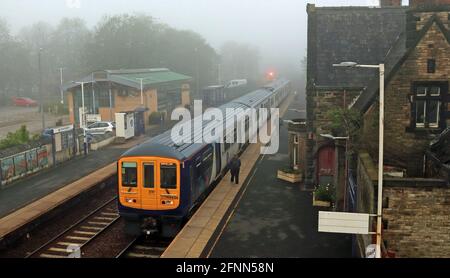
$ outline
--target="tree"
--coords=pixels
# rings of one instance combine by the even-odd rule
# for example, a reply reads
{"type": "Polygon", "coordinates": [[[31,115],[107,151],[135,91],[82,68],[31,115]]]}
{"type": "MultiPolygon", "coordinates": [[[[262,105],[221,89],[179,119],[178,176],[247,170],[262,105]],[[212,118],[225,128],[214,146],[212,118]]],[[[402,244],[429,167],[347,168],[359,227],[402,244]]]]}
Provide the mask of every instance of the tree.
{"type": "Polygon", "coordinates": [[[0,94],[1,98],[0,103],[3,105],[8,102],[8,96],[13,94],[16,95],[23,95],[31,85],[30,74],[29,50],[22,43],[11,36],[8,26],[3,20],[0,20],[0,94]]]}
{"type": "Polygon", "coordinates": [[[91,41],[85,48],[88,58],[90,70],[105,69],[131,68],[167,67],[172,70],[189,75],[198,80],[199,88],[215,80],[216,75],[214,70],[217,59],[217,55],[212,47],[207,44],[204,38],[195,32],[175,29],[163,24],[158,23],[150,16],[138,14],[133,15],[123,14],[125,15],[105,16],[96,27],[91,41]]]}
{"type": "MultiPolygon", "coordinates": [[[[65,79],[74,79],[85,73],[87,64],[87,59],[85,51],[85,47],[90,40],[91,34],[84,21],[78,18],[63,18],[51,35],[49,48],[55,57],[54,61],[55,63],[52,67],[55,77],[59,77],[59,72],[57,68],[64,67],[64,73],[65,79]]],[[[59,80],[59,78],[52,78],[55,80],[59,80]]]]}
{"type": "Polygon", "coordinates": [[[39,75],[40,73],[43,81],[43,88],[42,88],[44,96],[47,96],[53,89],[54,79],[55,75],[54,74],[55,56],[51,48],[51,41],[52,33],[54,30],[53,26],[45,22],[41,21],[34,24],[28,27],[22,28],[18,36],[18,40],[28,52],[29,60],[28,74],[21,76],[33,84],[33,88],[30,88],[28,94],[33,95],[37,98],[37,90],[39,82],[39,75]],[[41,52],[41,71],[39,71],[39,52],[41,52]]]}
{"type": "Polygon", "coordinates": [[[85,47],[85,52],[87,53],[90,69],[95,70],[108,68],[112,69],[117,68],[137,68],[148,67],[153,64],[155,64],[156,58],[153,45],[156,37],[156,32],[152,17],[144,15],[133,15],[123,14],[125,15],[105,16],[96,27],[93,36],[92,42],[85,47]]]}
{"type": "Polygon", "coordinates": [[[352,150],[357,147],[360,141],[362,134],[363,129],[362,129],[364,121],[361,112],[353,108],[349,109],[345,108],[334,108],[336,109],[329,110],[327,114],[327,118],[330,119],[329,128],[334,136],[340,136],[338,137],[349,136],[349,149],[352,150]]]}
{"type": "Polygon", "coordinates": [[[222,75],[224,80],[239,79],[247,79],[251,81],[251,82],[255,82],[260,79],[259,60],[260,58],[258,49],[249,45],[237,43],[238,42],[226,42],[221,48],[221,67],[222,75]]]}

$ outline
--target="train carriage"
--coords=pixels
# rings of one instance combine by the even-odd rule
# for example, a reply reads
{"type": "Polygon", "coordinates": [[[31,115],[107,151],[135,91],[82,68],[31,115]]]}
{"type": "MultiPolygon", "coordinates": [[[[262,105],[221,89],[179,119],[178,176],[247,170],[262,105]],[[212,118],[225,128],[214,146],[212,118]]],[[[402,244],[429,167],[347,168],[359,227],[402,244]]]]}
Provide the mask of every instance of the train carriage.
{"type": "MultiPolygon", "coordinates": [[[[202,201],[215,181],[227,171],[228,165],[232,157],[243,149],[245,144],[236,142],[226,143],[233,133],[226,133],[230,130],[236,134],[236,121],[247,121],[243,118],[236,114],[225,114],[227,108],[266,108],[277,107],[289,92],[289,80],[277,80],[263,88],[252,92],[233,101],[218,107],[226,117],[233,119],[224,120],[225,124],[202,120],[202,126],[195,128],[194,119],[190,121],[193,127],[191,137],[194,142],[206,132],[213,128],[220,128],[222,131],[217,139],[211,143],[197,143],[175,144],[172,139],[170,130],[143,143],[125,152],[118,161],[118,171],[119,213],[126,221],[126,232],[131,234],[152,233],[158,233],[167,238],[176,235],[183,222],[190,214],[198,203],[202,201]]],[[[245,122],[245,143],[251,137],[249,125],[245,122]]]]}

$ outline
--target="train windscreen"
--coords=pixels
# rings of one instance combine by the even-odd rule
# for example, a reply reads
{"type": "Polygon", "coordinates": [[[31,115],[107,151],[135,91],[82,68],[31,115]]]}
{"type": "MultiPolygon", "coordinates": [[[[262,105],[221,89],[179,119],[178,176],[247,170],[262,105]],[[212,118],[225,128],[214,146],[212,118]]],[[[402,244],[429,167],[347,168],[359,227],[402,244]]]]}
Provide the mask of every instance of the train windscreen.
{"type": "Polygon", "coordinates": [[[172,189],[176,189],[177,187],[177,168],[176,164],[168,163],[161,163],[160,173],[160,187],[163,188],[172,189]]]}
{"type": "Polygon", "coordinates": [[[125,187],[137,187],[137,163],[135,162],[123,162],[122,165],[122,186],[125,187]]]}

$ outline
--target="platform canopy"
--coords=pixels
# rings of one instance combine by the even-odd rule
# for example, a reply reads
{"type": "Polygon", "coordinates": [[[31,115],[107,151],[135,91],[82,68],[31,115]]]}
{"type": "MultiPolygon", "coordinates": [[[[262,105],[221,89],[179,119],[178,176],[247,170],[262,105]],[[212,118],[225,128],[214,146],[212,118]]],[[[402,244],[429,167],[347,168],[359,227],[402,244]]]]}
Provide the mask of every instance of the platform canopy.
{"type": "Polygon", "coordinates": [[[186,82],[191,81],[192,77],[182,74],[174,72],[166,68],[151,68],[147,69],[131,69],[109,70],[96,71],[81,79],[67,83],[64,87],[64,91],[69,90],[75,87],[80,86],[80,82],[92,83],[97,82],[111,82],[130,87],[140,89],[141,83],[141,79],[143,88],[155,87],[153,86],[176,82],[186,82]]]}

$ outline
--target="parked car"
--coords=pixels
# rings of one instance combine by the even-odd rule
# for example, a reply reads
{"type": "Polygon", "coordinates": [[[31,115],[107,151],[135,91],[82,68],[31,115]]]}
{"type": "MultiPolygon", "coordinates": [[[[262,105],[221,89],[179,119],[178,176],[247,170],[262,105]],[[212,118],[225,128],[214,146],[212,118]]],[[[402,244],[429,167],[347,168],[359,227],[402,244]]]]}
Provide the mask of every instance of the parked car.
{"type": "Polygon", "coordinates": [[[15,106],[28,107],[34,107],[38,105],[37,101],[30,99],[32,98],[22,97],[12,97],[12,100],[15,106]]]}
{"type": "Polygon", "coordinates": [[[114,132],[116,127],[114,122],[99,121],[101,122],[96,122],[87,126],[85,130],[86,130],[86,133],[93,134],[104,134],[110,132],[114,132]]]}
{"type": "Polygon", "coordinates": [[[41,135],[41,136],[45,138],[49,138],[51,139],[53,135],[53,129],[49,128],[45,128],[47,129],[44,129],[41,135]]]}

